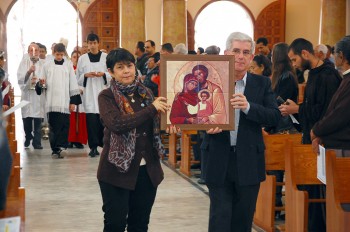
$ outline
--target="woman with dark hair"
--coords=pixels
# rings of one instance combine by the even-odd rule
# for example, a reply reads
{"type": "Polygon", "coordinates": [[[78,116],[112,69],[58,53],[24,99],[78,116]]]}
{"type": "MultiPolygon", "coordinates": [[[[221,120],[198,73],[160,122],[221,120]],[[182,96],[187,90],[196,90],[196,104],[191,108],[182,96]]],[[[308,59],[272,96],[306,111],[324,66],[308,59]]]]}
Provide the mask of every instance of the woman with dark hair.
{"type": "Polygon", "coordinates": [[[119,48],[109,52],[106,61],[108,71],[112,77],[110,87],[101,91],[98,98],[100,117],[104,128],[104,143],[97,174],[103,201],[104,221],[104,232],[124,232],[127,226],[127,231],[147,231],[153,204],[156,196],[157,188],[164,176],[160,163],[160,155],[165,153],[160,141],[159,112],[164,113],[170,108],[163,96],[155,99],[151,91],[136,78],[135,58],[127,49],[119,48]]]}
{"type": "Polygon", "coordinates": [[[290,99],[297,102],[298,91],[297,80],[295,70],[292,65],[290,58],[288,56],[288,44],[284,43],[278,43],[274,45],[272,55],[272,88],[276,94],[280,96],[285,99],[290,99]]]}
{"type": "Polygon", "coordinates": [[[197,119],[197,115],[198,107],[197,108],[198,100],[198,95],[197,97],[198,89],[198,79],[192,74],[187,74],[184,78],[183,84],[183,88],[182,92],[177,93],[174,99],[171,110],[170,115],[170,120],[172,124],[191,124],[195,123],[197,119]]]}
{"type": "Polygon", "coordinates": [[[264,55],[258,55],[254,56],[253,60],[250,65],[250,73],[256,74],[257,75],[261,75],[265,76],[270,77],[272,72],[271,69],[271,61],[264,55]]]}
{"type": "MultiPolygon", "coordinates": [[[[277,99],[278,105],[284,104],[284,100],[290,99],[297,103],[298,91],[298,84],[296,75],[290,60],[288,56],[288,45],[284,43],[278,43],[274,45],[272,52],[272,89],[277,99]]],[[[297,133],[290,116],[283,116],[276,127],[265,127],[265,131],[271,134],[278,133],[284,134],[285,133],[297,133]]],[[[275,203],[278,207],[283,205],[282,202],[282,186],[276,186],[276,199],[275,203]]],[[[276,176],[276,182],[283,182],[284,171],[269,171],[268,174],[276,176]]],[[[284,219],[282,215],[281,217],[280,211],[276,211],[276,217],[284,219]]]]}

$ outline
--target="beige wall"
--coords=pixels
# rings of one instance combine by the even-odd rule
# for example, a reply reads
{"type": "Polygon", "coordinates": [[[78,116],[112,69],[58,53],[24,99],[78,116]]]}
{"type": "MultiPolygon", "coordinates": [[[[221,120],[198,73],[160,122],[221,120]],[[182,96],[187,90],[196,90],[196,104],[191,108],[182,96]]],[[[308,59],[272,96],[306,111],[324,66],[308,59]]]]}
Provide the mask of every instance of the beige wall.
{"type": "Polygon", "coordinates": [[[156,51],[160,51],[161,37],[161,21],[162,13],[161,15],[162,9],[162,0],[145,0],[145,9],[146,13],[145,14],[146,18],[145,22],[146,26],[146,40],[150,39],[154,41],[156,45],[156,51]]]}
{"type": "MultiPolygon", "coordinates": [[[[254,21],[262,9],[264,9],[264,8],[275,0],[266,0],[262,1],[254,0],[241,0],[240,2],[248,8],[249,8],[254,17],[254,21]]],[[[195,0],[188,0],[188,10],[193,18],[195,18],[199,11],[202,7],[203,6],[209,2],[211,1],[209,0],[205,0],[201,1],[195,0]]]]}
{"type": "Polygon", "coordinates": [[[321,15],[321,0],[287,0],[286,11],[286,43],[291,43],[295,39],[300,37],[304,38],[308,40],[314,44],[318,44],[319,42],[320,23],[321,15]]]}
{"type": "MultiPolygon", "coordinates": [[[[302,37],[307,39],[314,43],[319,43],[319,38],[320,24],[321,0],[286,0],[286,42],[291,43],[295,38],[302,37]]],[[[161,13],[162,0],[145,0],[146,2],[151,4],[146,4],[146,38],[152,38],[156,43],[158,51],[161,43],[161,29],[160,25],[161,19],[161,15],[155,13],[157,8],[161,13]],[[159,25],[159,27],[155,27],[155,25],[159,25]]],[[[241,0],[242,4],[249,8],[255,20],[261,11],[268,5],[275,0],[266,0],[262,1],[250,0],[241,0]]],[[[193,18],[196,17],[202,7],[211,0],[187,0],[187,9],[193,18]]]]}
{"type": "MultiPolygon", "coordinates": [[[[309,40],[313,43],[318,43],[319,39],[321,3],[321,0],[287,0],[286,21],[286,42],[288,43],[292,42],[295,38],[303,37],[309,40]]],[[[162,0],[145,0],[146,16],[146,39],[151,39],[155,41],[157,46],[158,51],[161,43],[161,24],[162,0]]],[[[241,2],[249,8],[255,19],[263,8],[275,0],[241,0],[241,2]]],[[[188,10],[193,18],[197,15],[202,6],[210,0],[187,0],[187,4],[188,10]]],[[[0,9],[5,13],[12,0],[0,0],[0,9]]],[[[84,14],[88,5],[85,3],[81,3],[81,12],[84,14]]],[[[90,0],[90,4],[96,0],[90,0]]]]}
{"type": "MultiPolygon", "coordinates": [[[[320,23],[321,4],[321,0],[286,0],[286,42],[290,43],[296,38],[301,37],[305,38],[309,40],[313,43],[318,43],[319,39],[320,23]]],[[[251,10],[255,20],[260,12],[268,5],[275,0],[255,1],[257,0],[242,0],[241,2],[251,10]]],[[[194,18],[203,5],[210,1],[202,1],[199,5],[199,1],[193,0],[188,0],[188,10],[194,18]]]]}

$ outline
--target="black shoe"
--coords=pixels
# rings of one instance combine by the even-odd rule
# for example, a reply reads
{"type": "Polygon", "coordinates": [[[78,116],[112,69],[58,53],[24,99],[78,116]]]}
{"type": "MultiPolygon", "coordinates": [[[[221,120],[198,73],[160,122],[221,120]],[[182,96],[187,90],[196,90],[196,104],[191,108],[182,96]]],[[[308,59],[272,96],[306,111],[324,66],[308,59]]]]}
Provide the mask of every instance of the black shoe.
{"type": "Polygon", "coordinates": [[[73,143],[69,142],[67,148],[73,148],[73,143]]]}
{"type": "Polygon", "coordinates": [[[66,153],[66,151],[61,149],[57,151],[53,151],[51,156],[53,160],[54,159],[63,159],[65,157],[66,153]]]}
{"type": "Polygon", "coordinates": [[[27,148],[29,147],[30,143],[30,139],[26,139],[24,143],[24,147],[27,148]]]}
{"type": "Polygon", "coordinates": [[[42,149],[44,148],[40,145],[33,145],[34,149],[42,149]]]}
{"type": "Polygon", "coordinates": [[[92,148],[89,153],[90,158],[91,157],[95,157],[96,155],[96,151],[98,153],[96,148],[92,148]]]}
{"type": "Polygon", "coordinates": [[[79,149],[84,149],[84,146],[80,143],[73,143],[72,142],[72,146],[73,148],[73,144],[74,144],[75,147],[79,149]]]}
{"type": "Polygon", "coordinates": [[[201,178],[201,174],[199,172],[198,174],[194,174],[194,177],[197,178],[201,178]]]}
{"type": "Polygon", "coordinates": [[[278,220],[285,220],[285,214],[283,214],[279,211],[278,210],[275,214],[275,219],[278,220]]]}
{"type": "Polygon", "coordinates": [[[197,164],[192,164],[190,168],[193,169],[200,169],[201,168],[201,164],[199,163],[197,164]]]}
{"type": "Polygon", "coordinates": [[[199,184],[204,185],[205,184],[205,180],[204,180],[200,178],[197,182],[199,184]]]}
{"type": "Polygon", "coordinates": [[[99,156],[100,154],[97,149],[96,147],[95,152],[95,156],[99,156]]]}

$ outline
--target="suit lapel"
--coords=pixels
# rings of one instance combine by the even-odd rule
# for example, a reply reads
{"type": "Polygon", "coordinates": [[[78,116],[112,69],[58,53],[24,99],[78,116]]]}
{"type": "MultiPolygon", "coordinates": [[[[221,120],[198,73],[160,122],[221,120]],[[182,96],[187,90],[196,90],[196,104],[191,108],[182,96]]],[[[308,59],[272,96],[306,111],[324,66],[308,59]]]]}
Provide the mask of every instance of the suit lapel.
{"type": "Polygon", "coordinates": [[[244,94],[246,97],[248,101],[254,101],[257,95],[256,96],[257,83],[254,79],[254,76],[251,75],[253,74],[247,73],[247,77],[245,89],[244,94]]]}

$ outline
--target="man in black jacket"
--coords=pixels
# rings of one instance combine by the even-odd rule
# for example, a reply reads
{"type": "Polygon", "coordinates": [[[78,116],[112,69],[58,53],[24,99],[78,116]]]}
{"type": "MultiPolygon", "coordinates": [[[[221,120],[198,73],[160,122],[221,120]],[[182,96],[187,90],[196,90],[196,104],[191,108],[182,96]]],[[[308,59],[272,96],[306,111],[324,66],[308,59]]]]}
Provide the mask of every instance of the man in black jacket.
{"type": "Polygon", "coordinates": [[[341,156],[350,156],[350,126],[349,122],[350,114],[350,73],[350,36],[346,36],[337,43],[335,47],[335,60],[337,68],[343,75],[342,83],[334,95],[329,105],[328,109],[323,118],[314,125],[311,131],[311,137],[314,150],[318,152],[318,146],[321,142],[326,148],[333,149],[337,149],[341,156]]]}
{"type": "MultiPolygon", "coordinates": [[[[281,105],[279,108],[283,116],[297,113],[302,127],[302,144],[311,144],[310,132],[315,123],[322,119],[334,94],[338,88],[342,80],[337,70],[329,64],[324,62],[314,55],[314,52],[312,43],[302,38],[299,38],[294,40],[289,47],[288,55],[292,62],[294,67],[299,69],[302,71],[309,69],[309,74],[305,89],[303,102],[299,105],[289,99],[287,100],[288,104],[281,105]]],[[[308,231],[313,232],[321,232],[326,231],[325,216],[321,213],[324,211],[321,204],[309,204],[309,216],[308,231]]],[[[308,191],[309,197],[312,198],[320,198],[321,192],[324,192],[323,186],[314,186],[304,185],[302,186],[298,186],[298,189],[308,191]]]]}
{"type": "Polygon", "coordinates": [[[235,79],[236,83],[235,92],[230,101],[232,106],[235,110],[235,131],[223,131],[219,128],[213,128],[207,131],[202,143],[201,147],[203,154],[206,158],[207,162],[205,166],[205,180],[209,190],[210,201],[209,232],[227,232],[231,231],[240,232],[244,232],[251,231],[252,222],[259,190],[260,182],[265,180],[265,167],[264,152],[265,148],[262,133],[262,125],[276,125],[280,119],[280,115],[274,95],[271,88],[271,82],[269,78],[248,73],[247,71],[253,58],[254,46],[254,42],[248,35],[238,32],[234,32],[227,38],[225,55],[235,55],[235,79]]]}
{"type": "Polygon", "coordinates": [[[304,94],[304,100],[302,104],[298,105],[290,99],[287,100],[288,104],[281,105],[279,108],[283,116],[298,113],[299,119],[302,126],[303,137],[302,142],[304,144],[311,144],[310,131],[314,124],[323,117],[334,94],[338,88],[342,79],[337,70],[329,64],[324,62],[315,56],[312,43],[302,38],[300,38],[293,41],[289,47],[289,51],[288,55],[292,62],[294,67],[302,71],[309,70],[308,78],[304,94]]]}

